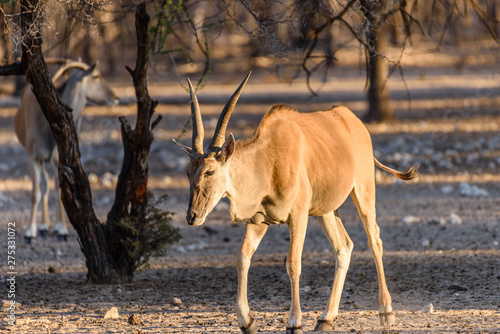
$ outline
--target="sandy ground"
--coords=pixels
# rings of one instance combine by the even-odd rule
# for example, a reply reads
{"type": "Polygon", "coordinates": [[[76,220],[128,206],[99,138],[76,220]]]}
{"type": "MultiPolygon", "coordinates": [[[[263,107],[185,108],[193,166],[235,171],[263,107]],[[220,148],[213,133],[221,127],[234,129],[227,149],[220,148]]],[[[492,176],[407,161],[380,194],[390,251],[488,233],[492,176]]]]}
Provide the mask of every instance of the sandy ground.
{"type": "MultiPolygon", "coordinates": [[[[402,170],[414,164],[421,164],[421,177],[410,183],[396,182],[394,178],[377,173],[377,212],[385,251],[383,260],[398,324],[388,330],[378,326],[376,273],[361,222],[350,199],[339,211],[355,246],[335,328],[335,333],[500,333],[500,175],[497,170],[500,163],[500,76],[486,68],[482,71],[437,74],[431,70],[406,77],[414,100],[409,112],[404,85],[396,79],[391,84],[397,115],[404,121],[388,125],[370,125],[375,153],[384,163],[402,170]]],[[[185,172],[186,158],[169,140],[177,136],[189,113],[185,92],[180,87],[151,84],[151,93],[162,101],[156,111],[165,117],[156,131],[150,159],[151,189],[157,194],[168,194],[167,209],[176,213],[173,223],[181,229],[183,239],[137,274],[133,283],[122,285],[87,285],[84,261],[73,229],[67,242],[57,242],[54,237],[39,238],[30,245],[23,244],[23,233],[28,219],[30,182],[26,155],[12,133],[12,119],[15,109],[7,98],[0,115],[0,208],[2,215],[0,249],[7,260],[7,223],[16,222],[16,252],[15,299],[17,303],[15,327],[8,324],[9,300],[5,287],[2,294],[5,315],[0,322],[0,331],[16,333],[239,333],[233,306],[237,285],[235,259],[242,238],[243,226],[230,224],[227,202],[222,202],[210,216],[204,228],[186,227],[184,220],[188,193],[185,172]],[[114,306],[118,309],[118,319],[104,319],[104,314],[114,306]],[[137,314],[139,324],[131,325],[127,319],[137,314]]],[[[250,307],[262,333],[284,333],[290,301],[290,288],[284,262],[288,247],[287,226],[272,226],[253,259],[249,282],[250,307]]],[[[341,83],[336,79],[326,84],[320,97],[312,100],[303,85],[258,84],[250,82],[230,125],[230,130],[238,137],[250,135],[271,103],[287,101],[300,111],[326,108],[342,101],[360,116],[365,110],[362,76],[353,76],[341,83]]],[[[117,116],[124,114],[132,121],[135,105],[125,104],[111,108],[89,107],[85,110],[81,138],[82,161],[91,178],[97,214],[104,220],[113,199],[113,183],[119,171],[122,154],[117,116]]],[[[311,217],[306,239],[301,282],[304,332],[312,330],[327,301],[335,264],[331,248],[315,219],[311,217]]],[[[236,83],[227,86],[222,81],[208,87],[200,96],[207,134],[212,132],[220,110],[236,83]]],[[[133,90],[115,82],[118,92],[124,101],[132,99],[133,90]]],[[[5,286],[10,288],[9,269],[3,261],[0,279],[5,286]]]]}

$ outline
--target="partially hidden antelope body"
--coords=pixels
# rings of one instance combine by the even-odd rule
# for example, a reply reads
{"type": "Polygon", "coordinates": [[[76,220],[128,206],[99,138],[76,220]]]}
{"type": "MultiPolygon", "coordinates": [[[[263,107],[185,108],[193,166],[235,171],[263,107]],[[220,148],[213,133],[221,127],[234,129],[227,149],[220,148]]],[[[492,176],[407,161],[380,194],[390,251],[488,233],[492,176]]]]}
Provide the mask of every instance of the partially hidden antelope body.
{"type": "Polygon", "coordinates": [[[200,226],[222,197],[229,198],[232,221],[247,221],[242,245],[237,257],[238,281],[236,311],[239,326],[244,333],[257,333],[257,325],[250,313],[247,297],[247,280],[251,259],[270,224],[288,224],[290,236],[290,246],[285,266],[291,282],[291,305],[286,333],[302,333],[301,320],[302,316],[299,298],[299,278],[301,274],[301,258],[308,220],[308,216],[317,216],[321,227],[331,244],[336,258],[335,275],[331,292],[327,306],[317,322],[316,331],[333,331],[333,320],[337,317],[341,295],[350,260],[353,244],[342,224],[337,210],[350,195],[358,210],[368,237],[368,243],[376,265],[379,287],[379,316],[381,325],[388,326],[394,324],[395,319],[385,278],[382,260],[383,249],[376,220],[375,197],[374,164],[404,181],[417,177],[417,166],[403,173],[385,166],[374,158],[370,135],[361,121],[347,107],[335,107],[331,110],[300,113],[283,104],[274,105],[264,116],[251,139],[235,141],[232,134],[225,138],[228,122],[242,89],[249,78],[249,74],[234,93],[221,113],[214,135],[205,151],[203,145],[204,132],[199,105],[193,88],[188,79],[190,89],[193,127],[192,148],[176,143],[191,158],[187,173],[190,185],[190,197],[186,220],[191,225],[200,226]]]}
{"type": "MultiPolygon", "coordinates": [[[[47,235],[50,222],[48,209],[49,195],[48,177],[46,165],[52,163],[57,168],[59,159],[55,141],[49,124],[45,118],[36,98],[31,89],[31,85],[27,85],[23,90],[19,107],[14,118],[14,126],[17,137],[26,150],[29,158],[29,164],[32,180],[31,208],[29,225],[25,233],[25,242],[30,243],[32,239],[37,237],[36,213],[40,200],[42,201],[43,220],[39,230],[41,235],[47,235]]],[[[81,62],[70,62],[61,67],[52,78],[54,82],[60,77],[69,72],[67,79],[63,81],[58,90],[61,100],[71,108],[75,126],[79,131],[82,110],[89,100],[98,104],[112,105],[119,101],[113,91],[97,69],[95,64],[91,66],[81,62]]],[[[58,204],[56,208],[56,215],[58,220],[54,227],[54,231],[60,240],[67,240],[68,231],[62,203],[60,190],[58,186],[58,178],[56,174],[55,181],[55,188],[58,192],[58,204]]]]}

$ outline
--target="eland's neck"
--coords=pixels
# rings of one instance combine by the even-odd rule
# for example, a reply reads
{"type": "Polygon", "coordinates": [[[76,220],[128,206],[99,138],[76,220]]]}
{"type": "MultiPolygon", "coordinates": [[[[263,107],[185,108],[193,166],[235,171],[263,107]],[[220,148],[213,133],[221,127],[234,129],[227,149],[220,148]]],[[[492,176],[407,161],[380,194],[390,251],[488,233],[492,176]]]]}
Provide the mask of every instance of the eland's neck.
{"type": "Polygon", "coordinates": [[[82,111],[85,106],[87,101],[86,97],[81,80],[77,80],[74,78],[70,77],[67,82],[61,95],[61,99],[72,108],[74,121],[75,123],[79,123],[82,111]]]}
{"type": "Polygon", "coordinates": [[[235,152],[228,163],[230,182],[229,188],[226,194],[231,203],[231,215],[233,220],[244,220],[249,219],[255,215],[261,208],[261,203],[266,193],[270,183],[270,173],[268,173],[268,158],[255,142],[246,146],[239,142],[236,147],[235,152]]]}

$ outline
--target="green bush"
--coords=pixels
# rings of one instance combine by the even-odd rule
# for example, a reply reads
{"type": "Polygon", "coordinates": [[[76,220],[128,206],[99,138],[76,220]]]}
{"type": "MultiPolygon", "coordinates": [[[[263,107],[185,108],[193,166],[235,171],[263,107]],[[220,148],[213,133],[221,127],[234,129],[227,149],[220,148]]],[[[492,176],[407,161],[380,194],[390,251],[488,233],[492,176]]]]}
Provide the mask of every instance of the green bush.
{"type": "Polygon", "coordinates": [[[158,257],[164,255],[168,246],[176,242],[182,238],[178,228],[172,226],[171,222],[172,212],[164,211],[160,206],[167,199],[166,195],[162,196],[157,199],[148,191],[147,198],[147,204],[144,216],[134,216],[130,215],[112,223],[108,222],[107,226],[109,245],[111,251],[113,263],[124,281],[131,281],[134,273],[140,266],[147,265],[152,257],[158,257]]]}

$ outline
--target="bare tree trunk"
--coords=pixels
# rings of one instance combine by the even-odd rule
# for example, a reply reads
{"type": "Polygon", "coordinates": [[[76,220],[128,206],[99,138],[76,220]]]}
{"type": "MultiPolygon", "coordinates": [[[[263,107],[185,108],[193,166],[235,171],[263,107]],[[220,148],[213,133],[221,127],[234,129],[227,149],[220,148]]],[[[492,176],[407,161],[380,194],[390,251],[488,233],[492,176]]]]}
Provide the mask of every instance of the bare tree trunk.
{"type": "MultiPolygon", "coordinates": [[[[147,87],[147,74],[149,54],[148,49],[149,41],[148,30],[150,18],[146,11],[146,4],[141,4],[137,7],[136,16],[136,27],[138,44],[137,59],[135,69],[127,68],[133,79],[138,106],[136,126],[133,131],[124,116],[120,117],[124,156],[116,190],[115,201],[111,210],[108,215],[108,225],[112,235],[114,231],[118,231],[122,219],[131,217],[133,221],[140,221],[134,218],[145,217],[147,204],[148,164],[149,151],[153,140],[153,129],[161,119],[160,115],[150,127],[154,110],[158,103],[150,98],[147,87]]],[[[129,257],[123,243],[110,241],[110,252],[114,262],[116,262],[123,280],[130,281],[136,268],[133,259],[129,257]]],[[[140,229],[141,225],[136,227],[140,229]]]]}
{"type": "Polygon", "coordinates": [[[380,29],[372,29],[369,33],[368,42],[371,48],[367,50],[368,54],[368,72],[369,84],[368,91],[369,111],[365,121],[375,121],[379,122],[390,121],[395,119],[393,108],[392,108],[390,95],[388,87],[388,72],[389,68],[388,61],[382,56],[384,53],[387,45],[384,33],[380,29]]]}
{"type": "Polygon", "coordinates": [[[119,3],[116,2],[109,4],[112,9],[101,14],[100,20],[107,23],[98,25],[99,33],[102,37],[99,46],[99,59],[101,59],[101,72],[107,75],[114,75],[117,69],[115,65],[115,59],[120,58],[120,50],[115,47],[117,45],[125,46],[125,42],[123,38],[121,38],[120,26],[117,22],[118,17],[115,13],[120,5],[119,3]]]}
{"type": "Polygon", "coordinates": [[[382,22],[380,15],[385,5],[383,0],[379,0],[373,1],[363,0],[361,8],[369,23],[369,26],[366,37],[367,66],[368,78],[368,92],[369,110],[367,115],[364,120],[368,122],[378,121],[379,122],[395,120],[395,118],[391,103],[390,95],[388,87],[388,74],[389,66],[388,61],[384,57],[387,46],[386,38],[383,29],[385,22],[382,22]]]}
{"type": "Polygon", "coordinates": [[[490,23],[492,32],[497,39],[500,39],[500,23],[498,23],[500,20],[500,6],[498,2],[499,1],[492,1],[488,3],[487,8],[487,15],[491,18],[493,22],[490,23]]]}

